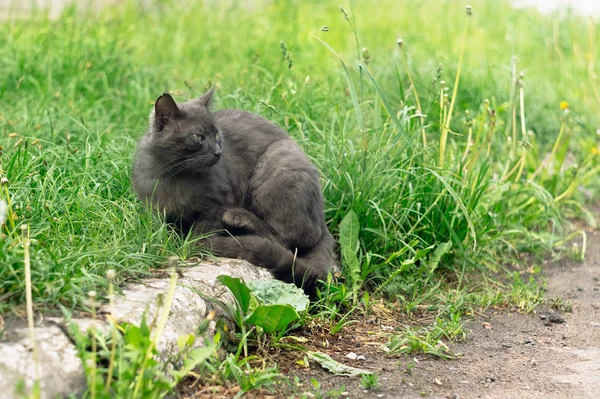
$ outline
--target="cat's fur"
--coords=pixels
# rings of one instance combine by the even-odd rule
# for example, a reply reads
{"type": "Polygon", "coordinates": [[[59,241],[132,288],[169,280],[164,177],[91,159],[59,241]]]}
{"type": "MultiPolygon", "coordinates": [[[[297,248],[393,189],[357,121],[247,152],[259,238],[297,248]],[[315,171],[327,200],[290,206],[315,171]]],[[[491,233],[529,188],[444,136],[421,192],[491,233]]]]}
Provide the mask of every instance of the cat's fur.
{"type": "Polygon", "coordinates": [[[319,173],[299,147],[282,129],[258,116],[241,110],[223,110],[212,113],[209,109],[213,88],[200,98],[177,104],[167,92],[159,97],[150,116],[150,126],[138,145],[133,171],[133,187],[139,198],[165,213],[168,221],[177,224],[184,232],[192,229],[195,234],[218,232],[202,242],[220,256],[245,259],[271,271],[276,278],[302,286],[308,294],[314,294],[317,280],[322,279],[337,266],[334,240],[328,230],[324,217],[324,206],[319,179],[319,173]]]}

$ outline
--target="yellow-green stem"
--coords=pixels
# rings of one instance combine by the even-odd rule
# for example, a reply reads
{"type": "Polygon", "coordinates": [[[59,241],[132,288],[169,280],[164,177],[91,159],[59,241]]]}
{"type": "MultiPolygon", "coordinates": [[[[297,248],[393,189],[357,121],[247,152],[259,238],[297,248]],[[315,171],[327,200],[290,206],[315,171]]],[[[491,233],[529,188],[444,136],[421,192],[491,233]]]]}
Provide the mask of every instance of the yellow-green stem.
{"type": "Polygon", "coordinates": [[[521,163],[522,164],[523,164],[525,160],[525,156],[521,156],[514,166],[509,170],[510,165],[508,162],[505,169],[508,170],[503,176],[500,180],[500,181],[495,184],[494,184],[487,189],[488,192],[495,190],[498,186],[499,185],[509,180],[510,176],[517,171],[522,169],[521,163]]]}
{"type": "Polygon", "coordinates": [[[16,218],[12,207],[12,204],[9,190],[8,189],[8,185],[5,185],[5,198],[4,198],[6,202],[8,212],[7,217],[7,219],[10,224],[11,231],[16,233],[12,233],[14,234],[18,234],[15,232],[16,227],[16,223],[15,222],[16,218]]]}
{"type": "Polygon", "coordinates": [[[562,137],[565,131],[566,127],[566,120],[563,120],[561,124],[560,130],[550,154],[545,160],[545,161],[541,163],[537,170],[532,174],[529,180],[533,180],[540,172],[544,172],[541,180],[545,180],[545,171],[554,157],[559,147],[562,140],[562,137]]]}
{"type": "Polygon", "coordinates": [[[519,167],[518,172],[515,178],[514,182],[517,183],[518,183],[521,178],[525,163],[526,151],[527,151],[525,146],[523,146],[521,156],[519,162],[519,167]]]}
{"type": "Polygon", "coordinates": [[[447,95],[444,95],[442,87],[442,113],[441,111],[442,119],[440,125],[441,129],[440,144],[440,162],[442,162],[443,158],[442,154],[445,154],[445,150],[448,132],[445,127],[444,122],[447,116],[447,95]]]}
{"type": "MultiPolygon", "coordinates": [[[[407,63],[406,58],[404,54],[403,47],[401,47],[400,50],[401,58],[408,78],[411,85],[417,106],[417,112],[419,116],[422,125],[424,124],[424,119],[422,115],[422,110],[417,90],[415,85],[407,63]]],[[[422,127],[422,136],[423,148],[427,148],[427,142],[426,138],[425,129],[423,125],[422,127]]]]}
{"type": "Polygon", "coordinates": [[[520,114],[522,133],[522,139],[523,145],[520,159],[519,164],[519,169],[514,181],[517,184],[521,178],[524,167],[527,148],[525,144],[527,141],[526,122],[525,117],[524,90],[523,77],[522,75],[518,82],[519,87],[520,107],[520,114]]]}
{"type": "Polygon", "coordinates": [[[163,308],[160,314],[160,318],[156,327],[154,338],[152,339],[144,357],[142,365],[138,375],[132,398],[137,398],[141,387],[142,382],[144,379],[145,369],[148,361],[151,357],[154,349],[162,334],[167,323],[170,312],[177,283],[178,276],[176,271],[177,259],[176,257],[172,257],[168,260],[171,267],[171,277],[168,292],[164,302],[163,308]]]}
{"type": "Polygon", "coordinates": [[[442,135],[440,145],[439,164],[440,168],[444,166],[447,137],[450,127],[454,105],[455,103],[459,84],[462,65],[466,44],[466,40],[470,16],[468,12],[467,14],[461,47],[459,58],[452,96],[445,121],[442,127],[442,135]]]}
{"type": "Polygon", "coordinates": [[[468,135],[467,139],[466,146],[462,159],[463,164],[466,161],[469,151],[471,145],[472,135],[472,126],[469,126],[468,129],[468,135]]]}
{"type": "Polygon", "coordinates": [[[567,189],[561,194],[554,199],[554,203],[558,203],[563,200],[566,199],[570,198],[574,193],[579,185],[579,180],[575,177],[567,189]]]}
{"type": "Polygon", "coordinates": [[[440,129],[443,129],[443,124],[445,119],[444,108],[445,110],[444,95],[445,82],[442,80],[440,83],[440,96],[439,100],[440,108],[440,129]]]}
{"type": "Polygon", "coordinates": [[[403,48],[401,48],[400,51],[401,56],[404,67],[407,74],[407,76],[411,85],[417,106],[417,110],[420,114],[422,110],[417,90],[409,70],[407,62],[404,53],[403,48]]]}
{"type": "Polygon", "coordinates": [[[522,140],[523,142],[527,141],[526,121],[525,116],[524,92],[524,90],[523,77],[522,76],[519,82],[520,104],[520,116],[521,120],[522,136],[522,140]]]}
{"type": "Polygon", "coordinates": [[[117,327],[116,319],[114,319],[115,315],[114,298],[114,286],[113,279],[109,278],[109,304],[111,313],[109,319],[112,326],[112,338],[110,359],[108,372],[105,385],[105,393],[108,394],[111,386],[115,360],[116,356],[117,327]]]}
{"type": "MultiPolygon", "coordinates": [[[[517,119],[517,112],[516,105],[515,107],[513,103],[512,109],[511,115],[512,121],[512,132],[511,153],[511,159],[512,157],[513,159],[516,154],[517,144],[517,125],[516,127],[517,119]]],[[[513,102],[517,100],[515,99],[517,98],[513,98],[513,102]]],[[[516,97],[516,93],[515,96],[516,97]]]]}
{"type": "Polygon", "coordinates": [[[96,388],[97,366],[96,368],[97,360],[97,353],[96,330],[96,314],[95,291],[91,291],[89,294],[92,316],[91,339],[92,356],[91,361],[91,373],[90,394],[91,398],[94,399],[96,398],[96,388]]]}
{"type": "Polygon", "coordinates": [[[490,112],[488,107],[487,106],[488,104],[486,103],[486,110],[488,117],[488,129],[487,142],[487,149],[486,156],[489,160],[491,149],[491,144],[493,137],[494,131],[496,124],[495,118],[495,114],[493,110],[490,112]]]}
{"type": "Polygon", "coordinates": [[[22,242],[24,253],[25,288],[26,292],[26,308],[28,327],[33,353],[33,359],[35,366],[35,376],[37,382],[40,378],[38,355],[36,338],[34,325],[33,310],[32,290],[31,269],[30,250],[29,225],[21,225],[22,235],[22,242]]]}
{"type": "Polygon", "coordinates": [[[517,68],[518,58],[515,56],[513,56],[511,62],[511,72],[512,80],[511,78],[510,97],[510,104],[509,113],[511,120],[506,124],[505,133],[505,137],[511,135],[512,139],[510,157],[513,158],[516,150],[516,107],[515,103],[516,99],[516,93],[518,80],[517,77],[517,68]]]}

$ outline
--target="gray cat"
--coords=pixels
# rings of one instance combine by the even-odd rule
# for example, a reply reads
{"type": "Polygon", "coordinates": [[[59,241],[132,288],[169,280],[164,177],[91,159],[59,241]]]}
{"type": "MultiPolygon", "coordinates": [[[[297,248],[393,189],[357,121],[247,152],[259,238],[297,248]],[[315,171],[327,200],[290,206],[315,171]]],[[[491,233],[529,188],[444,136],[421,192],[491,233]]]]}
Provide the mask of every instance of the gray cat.
{"type": "Polygon", "coordinates": [[[314,295],[317,282],[338,266],[334,240],[329,232],[324,217],[324,204],[319,181],[319,173],[299,147],[282,129],[258,116],[241,110],[209,111],[214,87],[200,98],[177,104],[167,92],[159,97],[151,114],[149,129],[139,142],[133,169],[133,187],[139,198],[165,214],[168,222],[174,224],[183,231],[196,234],[217,233],[200,242],[219,256],[244,259],[269,270],[278,279],[300,285],[309,295],[314,295]]]}

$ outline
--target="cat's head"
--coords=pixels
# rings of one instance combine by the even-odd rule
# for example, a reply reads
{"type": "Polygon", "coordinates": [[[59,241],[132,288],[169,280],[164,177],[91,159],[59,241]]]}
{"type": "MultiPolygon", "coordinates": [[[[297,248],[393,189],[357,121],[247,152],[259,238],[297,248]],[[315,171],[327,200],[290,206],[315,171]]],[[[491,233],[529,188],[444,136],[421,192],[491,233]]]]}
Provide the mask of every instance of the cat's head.
{"type": "Polygon", "coordinates": [[[200,98],[177,104],[169,93],[164,93],[156,100],[154,108],[150,116],[150,125],[147,144],[149,149],[155,158],[163,162],[165,166],[164,175],[172,175],[188,172],[204,172],[218,162],[222,153],[222,140],[220,132],[209,109],[214,90],[214,86],[200,98]]]}

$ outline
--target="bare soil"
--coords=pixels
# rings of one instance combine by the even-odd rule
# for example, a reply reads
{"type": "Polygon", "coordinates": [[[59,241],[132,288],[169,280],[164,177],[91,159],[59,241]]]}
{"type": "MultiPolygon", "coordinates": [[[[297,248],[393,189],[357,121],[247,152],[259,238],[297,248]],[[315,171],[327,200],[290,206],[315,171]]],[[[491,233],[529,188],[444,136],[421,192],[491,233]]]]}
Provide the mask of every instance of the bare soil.
{"type": "MultiPolygon", "coordinates": [[[[364,390],[360,378],[335,376],[309,360],[309,367],[304,366],[301,352],[279,352],[273,357],[289,380],[279,385],[276,393],[266,390],[247,395],[252,398],[307,397],[328,397],[327,393],[336,390],[341,398],[600,398],[600,233],[589,231],[587,254],[584,263],[565,259],[558,261],[547,261],[542,272],[547,279],[547,299],[561,298],[562,303],[573,305],[570,313],[542,307],[527,315],[504,309],[493,309],[470,320],[464,328],[468,331],[466,340],[448,344],[454,353],[461,354],[457,360],[444,360],[420,355],[415,357],[395,358],[386,355],[382,349],[386,334],[400,323],[382,306],[373,306],[375,315],[370,319],[346,327],[335,337],[313,325],[311,336],[306,336],[310,347],[327,353],[335,359],[348,365],[374,371],[379,375],[379,390],[364,390]],[[365,357],[361,360],[352,360],[346,357],[351,352],[365,357]],[[311,379],[318,381],[320,386],[319,392],[315,392],[311,379]],[[300,384],[291,383],[295,376],[300,384]]],[[[238,388],[206,387],[200,390],[184,389],[180,398],[232,397],[238,388]]],[[[411,320],[400,320],[404,325],[411,320]]]]}
{"type": "Polygon", "coordinates": [[[411,358],[402,359],[385,357],[377,340],[371,338],[365,325],[349,327],[351,335],[342,335],[339,343],[330,341],[322,350],[343,363],[375,371],[379,374],[380,388],[372,391],[363,389],[359,378],[337,377],[313,365],[308,370],[290,365],[286,371],[291,375],[298,375],[303,382],[313,378],[319,381],[323,392],[346,386],[342,397],[363,398],[600,398],[600,232],[588,232],[588,252],[584,263],[567,260],[545,263],[543,273],[548,280],[546,298],[550,299],[559,298],[572,305],[572,312],[568,313],[541,307],[529,315],[505,310],[492,310],[471,320],[465,327],[468,332],[466,341],[449,344],[453,352],[462,354],[457,360],[445,360],[416,356],[418,364],[411,358]],[[351,351],[365,356],[364,360],[350,360],[345,356],[351,351]],[[410,373],[406,366],[415,363],[410,373]]]}

